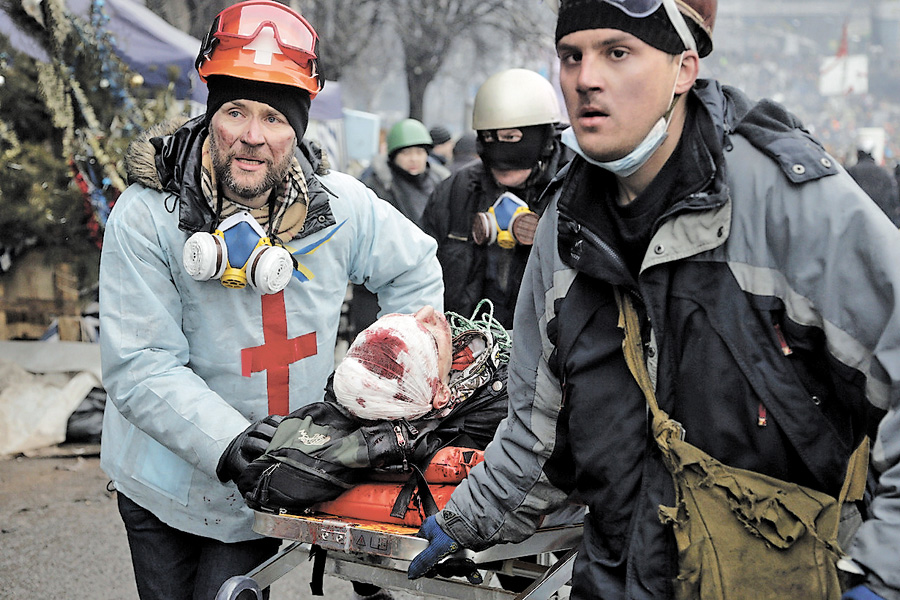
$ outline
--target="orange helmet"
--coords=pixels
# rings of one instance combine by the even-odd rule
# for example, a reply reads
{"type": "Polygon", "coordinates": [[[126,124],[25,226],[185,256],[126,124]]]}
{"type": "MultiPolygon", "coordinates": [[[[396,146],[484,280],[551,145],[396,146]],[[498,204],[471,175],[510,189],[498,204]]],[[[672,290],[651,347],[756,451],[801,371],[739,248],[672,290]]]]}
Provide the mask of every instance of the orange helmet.
{"type": "Polygon", "coordinates": [[[245,0],[223,10],[216,16],[208,33],[204,38],[195,65],[203,82],[211,75],[225,75],[243,79],[273,83],[297,87],[307,91],[313,99],[325,84],[318,70],[318,36],[310,24],[299,14],[283,4],[270,0],[245,0]]]}

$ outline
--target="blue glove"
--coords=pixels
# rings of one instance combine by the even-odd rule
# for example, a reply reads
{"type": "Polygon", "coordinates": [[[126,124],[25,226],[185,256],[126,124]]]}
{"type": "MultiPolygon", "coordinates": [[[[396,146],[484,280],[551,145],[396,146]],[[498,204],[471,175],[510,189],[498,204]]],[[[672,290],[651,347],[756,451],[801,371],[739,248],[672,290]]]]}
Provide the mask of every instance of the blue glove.
{"type": "Polygon", "coordinates": [[[439,526],[434,515],[427,517],[416,536],[429,540],[429,546],[421,552],[411,561],[408,571],[408,578],[412,580],[425,576],[431,577],[436,574],[444,576],[464,575],[470,583],[475,585],[483,583],[483,579],[476,569],[473,561],[469,559],[452,559],[443,564],[437,564],[444,558],[460,550],[461,546],[439,526]]]}
{"type": "Polygon", "coordinates": [[[875,593],[870,589],[863,585],[858,585],[846,591],[842,596],[842,600],[885,600],[883,597],[875,593]]]}

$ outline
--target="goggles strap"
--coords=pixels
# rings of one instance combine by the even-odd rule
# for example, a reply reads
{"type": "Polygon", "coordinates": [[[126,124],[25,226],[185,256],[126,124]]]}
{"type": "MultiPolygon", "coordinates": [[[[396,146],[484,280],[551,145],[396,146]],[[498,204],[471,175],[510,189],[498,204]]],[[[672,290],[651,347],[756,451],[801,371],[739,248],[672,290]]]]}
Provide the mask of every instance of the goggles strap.
{"type": "Polygon", "coordinates": [[[662,0],[662,3],[671,22],[684,44],[686,49],[691,50],[697,50],[696,42],[683,16],[677,6],[675,0],[662,0]]]}

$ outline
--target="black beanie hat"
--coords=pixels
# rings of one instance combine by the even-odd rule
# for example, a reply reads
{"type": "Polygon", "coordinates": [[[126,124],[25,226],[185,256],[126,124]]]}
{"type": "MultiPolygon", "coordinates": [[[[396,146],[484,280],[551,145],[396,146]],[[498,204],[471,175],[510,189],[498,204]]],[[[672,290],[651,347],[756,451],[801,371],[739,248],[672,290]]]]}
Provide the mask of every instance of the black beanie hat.
{"type": "Polygon", "coordinates": [[[445,126],[437,125],[428,130],[432,138],[434,145],[439,145],[447,142],[451,140],[451,135],[449,131],[445,126]]]}
{"type": "MultiPolygon", "coordinates": [[[[559,9],[555,39],[557,43],[564,36],[577,31],[604,28],[615,29],[629,33],[640,39],[651,46],[669,54],[680,54],[686,50],[684,44],[662,5],[650,15],[640,18],[630,16],[620,9],[602,0],[561,0],[559,9]]],[[[707,55],[711,50],[711,44],[707,43],[708,37],[692,19],[684,18],[697,44],[700,57],[707,55]]]]}
{"type": "Polygon", "coordinates": [[[208,94],[205,121],[208,128],[212,117],[225,103],[237,100],[250,100],[265,103],[283,114],[295,131],[297,144],[302,139],[308,125],[311,100],[310,95],[307,91],[292,86],[237,78],[221,75],[207,77],[208,94]]]}

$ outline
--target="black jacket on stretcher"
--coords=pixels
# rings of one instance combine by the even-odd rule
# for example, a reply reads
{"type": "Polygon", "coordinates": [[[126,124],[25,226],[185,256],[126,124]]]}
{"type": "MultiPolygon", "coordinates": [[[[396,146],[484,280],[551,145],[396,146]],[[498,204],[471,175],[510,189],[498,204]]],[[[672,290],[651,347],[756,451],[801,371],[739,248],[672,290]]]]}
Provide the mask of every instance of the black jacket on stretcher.
{"type": "MultiPolygon", "coordinates": [[[[510,412],[479,465],[458,488],[438,520],[463,546],[475,549],[528,537],[542,515],[577,491],[590,510],[573,577],[572,598],[670,599],[677,561],[672,531],[658,520],[658,506],[674,503],[673,482],[648,431],[646,402],[625,363],[612,286],[620,286],[633,296],[641,314],[646,357],[661,408],[685,426],[686,440],[725,463],[839,495],[851,452],[882,418],[872,460],[887,491],[900,485],[900,233],[817,142],[781,106],[765,101],[754,104],[736,90],[701,79],[687,97],[691,109],[679,147],[645,193],[662,194],[666,208],[655,223],[651,241],[633,269],[604,205],[616,186],[611,175],[577,157],[550,186],[553,202],[543,214],[517,303],[509,377],[510,412]]],[[[887,492],[874,497],[871,519],[861,527],[849,553],[895,589],[900,590],[896,556],[900,539],[900,498],[887,492]]]]}

